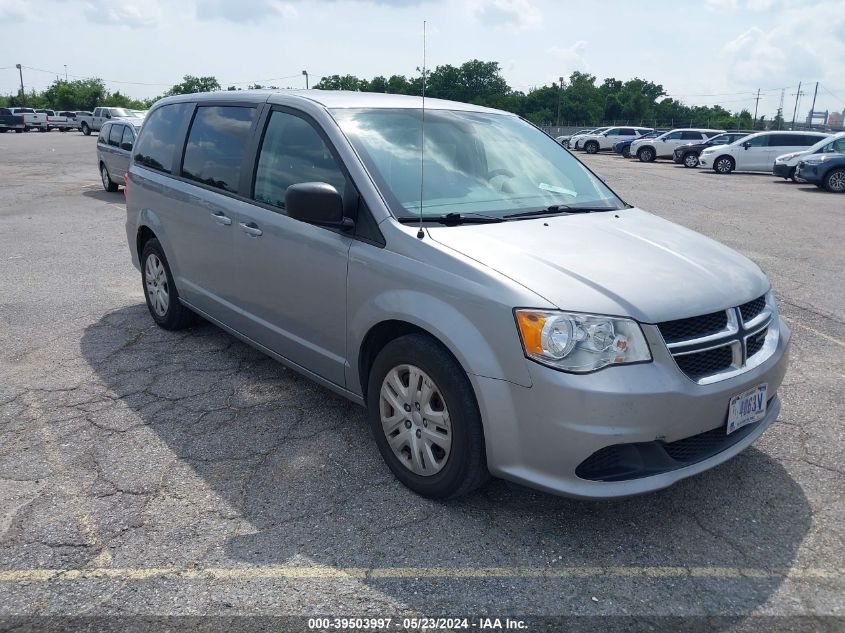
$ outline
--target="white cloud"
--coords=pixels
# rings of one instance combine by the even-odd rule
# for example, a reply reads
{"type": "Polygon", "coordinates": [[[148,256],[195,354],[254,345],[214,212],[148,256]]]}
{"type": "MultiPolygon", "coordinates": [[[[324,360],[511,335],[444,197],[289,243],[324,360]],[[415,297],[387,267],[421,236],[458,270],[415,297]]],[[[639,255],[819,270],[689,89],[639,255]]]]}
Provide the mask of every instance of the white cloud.
{"type": "Polygon", "coordinates": [[[0,0],[0,23],[17,23],[26,21],[34,17],[32,10],[33,3],[22,0],[0,0]]]}
{"type": "Polygon", "coordinates": [[[221,19],[239,23],[257,23],[268,17],[281,17],[287,19],[292,19],[298,17],[298,9],[291,3],[278,0],[197,0],[196,7],[196,14],[199,19],[204,20],[221,19]]]}
{"type": "Polygon", "coordinates": [[[533,3],[528,0],[473,0],[469,5],[469,12],[472,18],[481,24],[495,28],[501,28],[518,31],[536,28],[542,24],[542,14],[533,3]]]}
{"type": "Polygon", "coordinates": [[[707,8],[714,11],[718,11],[733,10],[737,9],[739,5],[738,0],[706,0],[705,5],[706,3],[707,8]]]}
{"type": "Polygon", "coordinates": [[[140,3],[103,0],[94,0],[85,3],[84,16],[90,21],[95,23],[121,25],[132,28],[149,27],[156,25],[159,21],[161,14],[159,6],[154,2],[147,1],[140,3]]]}
{"type": "Polygon", "coordinates": [[[573,71],[585,71],[589,68],[585,55],[587,46],[587,42],[580,40],[568,47],[562,47],[554,46],[547,49],[547,52],[562,63],[562,69],[564,75],[567,76],[573,71]]]}
{"type": "Polygon", "coordinates": [[[721,57],[725,63],[728,78],[734,85],[751,88],[758,87],[771,88],[773,83],[785,85],[796,84],[800,81],[829,80],[835,86],[835,76],[845,64],[845,43],[841,34],[845,31],[845,12],[840,1],[801,6],[778,13],[772,26],[766,30],[753,26],[734,39],[725,43],[721,50],[721,57]]]}

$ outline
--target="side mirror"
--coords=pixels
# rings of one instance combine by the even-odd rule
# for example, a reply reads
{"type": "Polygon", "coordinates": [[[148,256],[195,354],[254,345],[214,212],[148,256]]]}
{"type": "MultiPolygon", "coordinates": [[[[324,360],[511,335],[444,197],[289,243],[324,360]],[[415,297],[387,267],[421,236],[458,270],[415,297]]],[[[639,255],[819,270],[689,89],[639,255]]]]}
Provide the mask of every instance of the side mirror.
{"type": "Polygon", "coordinates": [[[133,143],[129,142],[125,143],[121,143],[121,148],[122,150],[131,151],[133,147],[133,143]]]}
{"type": "Polygon", "coordinates": [[[748,150],[751,145],[750,141],[747,141],[742,144],[745,150],[748,150]]]}
{"type": "Polygon", "coordinates": [[[291,185],[285,192],[285,205],[287,214],[292,218],[315,225],[340,228],[346,230],[354,228],[354,222],[349,218],[344,217],[342,197],[331,184],[320,182],[310,182],[291,185]]]}

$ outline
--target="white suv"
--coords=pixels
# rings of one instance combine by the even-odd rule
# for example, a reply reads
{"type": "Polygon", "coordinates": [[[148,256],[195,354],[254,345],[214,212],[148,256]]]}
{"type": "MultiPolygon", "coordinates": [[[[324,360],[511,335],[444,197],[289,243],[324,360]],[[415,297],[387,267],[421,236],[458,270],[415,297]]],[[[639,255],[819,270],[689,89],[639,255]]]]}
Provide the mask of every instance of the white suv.
{"type": "Polygon", "coordinates": [[[593,154],[599,151],[612,149],[614,143],[625,140],[634,139],[653,131],[653,128],[631,127],[611,127],[603,132],[587,134],[581,138],[581,145],[587,153],[593,154]]]}
{"type": "Polygon", "coordinates": [[[773,168],[773,172],[775,176],[779,176],[785,179],[791,179],[795,182],[804,182],[803,179],[798,178],[796,174],[796,169],[799,162],[808,158],[811,154],[834,153],[845,153],[845,132],[840,132],[818,142],[804,151],[793,152],[784,154],[776,158],[773,168]]]}
{"type": "Polygon", "coordinates": [[[658,158],[671,158],[675,149],[680,145],[697,142],[702,142],[725,131],[718,130],[695,128],[685,128],[683,129],[675,129],[657,137],[632,141],[630,148],[630,156],[635,156],[642,162],[650,162],[658,158]]]}
{"type": "Polygon", "coordinates": [[[702,167],[711,168],[718,173],[728,174],[736,170],[743,171],[759,171],[772,173],[776,157],[787,153],[803,151],[829,136],[828,134],[816,132],[784,131],[767,131],[750,135],[731,144],[704,149],[699,157],[699,163],[702,167]]]}
{"type": "Polygon", "coordinates": [[[600,134],[605,131],[611,128],[608,127],[601,127],[593,130],[589,132],[573,135],[569,140],[569,149],[583,149],[582,140],[588,135],[592,136],[593,135],[600,134]]]}

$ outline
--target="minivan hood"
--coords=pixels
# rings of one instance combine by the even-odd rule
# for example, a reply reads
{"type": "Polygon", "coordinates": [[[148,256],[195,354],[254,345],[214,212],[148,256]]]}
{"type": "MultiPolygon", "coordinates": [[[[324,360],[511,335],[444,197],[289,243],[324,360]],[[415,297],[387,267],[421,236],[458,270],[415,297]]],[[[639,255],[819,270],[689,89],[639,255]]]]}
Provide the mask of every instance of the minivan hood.
{"type": "Polygon", "coordinates": [[[643,322],[652,323],[706,313],[738,305],[761,296],[770,288],[766,277],[754,263],[731,249],[702,235],[638,209],[625,209],[621,211],[559,216],[490,224],[430,228],[429,233],[434,240],[514,280],[563,310],[632,317],[643,322]]]}

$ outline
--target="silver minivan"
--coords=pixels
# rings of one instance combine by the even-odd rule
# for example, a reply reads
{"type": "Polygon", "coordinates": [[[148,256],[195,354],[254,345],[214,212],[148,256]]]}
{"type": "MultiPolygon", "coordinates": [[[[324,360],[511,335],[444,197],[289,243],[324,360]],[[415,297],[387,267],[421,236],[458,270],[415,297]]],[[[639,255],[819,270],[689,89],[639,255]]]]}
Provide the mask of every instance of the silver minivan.
{"type": "Polygon", "coordinates": [[[197,314],[322,385],[365,407],[376,444],[394,475],[415,492],[434,498],[456,497],[480,486],[492,475],[555,493],[586,498],[613,498],[659,489],[726,461],[753,443],[780,414],[778,391],[786,370],[790,330],[780,316],[767,278],[753,262],[717,242],[631,206],[550,137],[514,114],[456,103],[400,95],[311,90],[180,95],[161,100],[151,108],[134,148],[127,184],[127,238],[152,318],[164,329],[185,328],[197,314]]]}
{"type": "Polygon", "coordinates": [[[124,176],[128,171],[135,139],[140,128],[140,122],[115,120],[107,122],[102,126],[97,141],[97,161],[103,187],[107,192],[114,192],[118,190],[118,186],[124,182],[124,176]]]}

